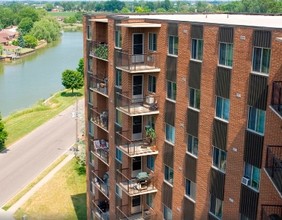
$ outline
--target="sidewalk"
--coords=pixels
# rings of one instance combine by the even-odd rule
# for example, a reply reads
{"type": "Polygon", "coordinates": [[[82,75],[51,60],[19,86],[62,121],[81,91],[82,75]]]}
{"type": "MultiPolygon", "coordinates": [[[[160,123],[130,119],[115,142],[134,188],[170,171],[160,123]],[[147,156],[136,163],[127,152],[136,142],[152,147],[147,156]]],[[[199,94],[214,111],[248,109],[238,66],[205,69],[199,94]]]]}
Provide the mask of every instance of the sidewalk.
{"type": "Polygon", "coordinates": [[[74,157],[74,154],[70,152],[68,156],[59,164],[51,171],[39,182],[29,191],[12,206],[10,207],[8,211],[6,211],[2,209],[0,209],[0,220],[14,220],[13,215],[32,195],[36,192],[47,182],[53,177],[55,173],[56,173],[65,165],[74,157]]]}

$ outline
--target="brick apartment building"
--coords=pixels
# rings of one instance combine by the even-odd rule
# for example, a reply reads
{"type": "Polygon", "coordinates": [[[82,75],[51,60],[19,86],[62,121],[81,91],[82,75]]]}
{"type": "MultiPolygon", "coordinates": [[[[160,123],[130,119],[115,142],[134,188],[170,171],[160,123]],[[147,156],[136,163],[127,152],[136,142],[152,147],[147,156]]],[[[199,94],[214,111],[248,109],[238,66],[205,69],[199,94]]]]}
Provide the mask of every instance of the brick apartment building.
{"type": "Polygon", "coordinates": [[[87,197],[88,219],[226,219],[230,220],[247,219],[282,219],[282,213],[282,21],[282,16],[234,15],[219,14],[165,15],[144,15],[94,14],[84,16],[84,41],[86,113],[87,167],[87,197]]]}

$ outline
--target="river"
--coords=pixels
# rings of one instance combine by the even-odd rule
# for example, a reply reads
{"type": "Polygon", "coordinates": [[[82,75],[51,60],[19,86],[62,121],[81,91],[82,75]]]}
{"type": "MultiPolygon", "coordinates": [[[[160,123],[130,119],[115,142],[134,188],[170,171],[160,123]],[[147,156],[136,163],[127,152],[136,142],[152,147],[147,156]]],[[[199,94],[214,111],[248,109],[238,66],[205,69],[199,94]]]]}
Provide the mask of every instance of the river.
{"type": "Polygon", "coordinates": [[[51,44],[44,48],[39,50],[32,54],[17,60],[10,62],[0,62],[0,112],[3,117],[7,116],[11,113],[24,108],[31,106],[39,100],[48,98],[54,93],[64,88],[61,83],[61,75],[64,70],[69,69],[75,70],[78,65],[79,59],[83,57],[83,45],[82,32],[64,32],[60,41],[51,44]]]}

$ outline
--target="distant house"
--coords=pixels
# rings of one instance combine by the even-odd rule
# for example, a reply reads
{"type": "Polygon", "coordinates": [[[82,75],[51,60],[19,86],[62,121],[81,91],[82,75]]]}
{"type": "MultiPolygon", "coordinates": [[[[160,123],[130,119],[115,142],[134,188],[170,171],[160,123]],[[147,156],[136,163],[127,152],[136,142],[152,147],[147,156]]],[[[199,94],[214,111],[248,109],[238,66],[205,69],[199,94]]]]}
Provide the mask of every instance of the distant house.
{"type": "Polygon", "coordinates": [[[5,45],[9,45],[9,42],[13,40],[18,36],[18,32],[16,31],[16,27],[12,27],[10,28],[2,29],[0,32],[0,44],[5,45]]]}

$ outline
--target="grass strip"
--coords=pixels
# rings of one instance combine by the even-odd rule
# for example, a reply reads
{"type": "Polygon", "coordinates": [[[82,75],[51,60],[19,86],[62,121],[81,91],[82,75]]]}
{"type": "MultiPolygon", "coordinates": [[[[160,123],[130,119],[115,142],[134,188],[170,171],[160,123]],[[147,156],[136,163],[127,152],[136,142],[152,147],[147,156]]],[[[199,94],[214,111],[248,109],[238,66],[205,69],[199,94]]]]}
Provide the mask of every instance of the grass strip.
{"type": "Polygon", "coordinates": [[[75,158],[70,161],[63,167],[45,184],[28,200],[26,202],[22,207],[18,209],[14,216],[16,219],[21,220],[25,214],[29,220],[36,219],[49,219],[72,220],[83,220],[87,219],[86,210],[86,178],[85,174],[80,176],[77,170],[77,163],[75,158]]]}
{"type": "Polygon", "coordinates": [[[6,211],[12,206],[20,199],[30,190],[39,182],[51,171],[64,160],[67,156],[68,155],[63,155],[59,158],[43,171],[27,186],[15,196],[2,207],[2,209],[6,210],[6,211]]]}
{"type": "Polygon", "coordinates": [[[72,94],[69,90],[61,91],[55,94],[50,98],[46,100],[47,101],[42,100],[30,108],[25,109],[21,111],[16,112],[5,118],[3,120],[5,128],[8,133],[8,138],[6,142],[6,146],[9,147],[13,143],[26,135],[41,125],[57,115],[64,110],[73,104],[74,104],[77,99],[83,97],[83,88],[72,94]]]}

